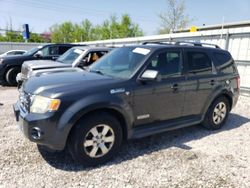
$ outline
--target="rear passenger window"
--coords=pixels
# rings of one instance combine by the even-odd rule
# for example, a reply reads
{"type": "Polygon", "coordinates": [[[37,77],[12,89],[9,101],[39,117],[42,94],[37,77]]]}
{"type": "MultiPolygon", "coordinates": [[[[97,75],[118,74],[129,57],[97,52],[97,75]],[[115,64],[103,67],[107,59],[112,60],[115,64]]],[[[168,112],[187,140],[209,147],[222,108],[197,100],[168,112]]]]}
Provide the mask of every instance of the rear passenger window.
{"type": "Polygon", "coordinates": [[[68,46],[60,46],[59,49],[59,55],[61,55],[67,51],[67,50],[71,48],[71,45],[70,47],[68,46]]]}
{"type": "Polygon", "coordinates": [[[200,74],[210,74],[212,71],[212,67],[210,58],[205,53],[201,52],[187,52],[188,60],[188,71],[189,73],[200,74]]]}
{"type": "Polygon", "coordinates": [[[53,47],[49,47],[49,55],[59,55],[59,47],[57,46],[51,46],[53,47]]]}

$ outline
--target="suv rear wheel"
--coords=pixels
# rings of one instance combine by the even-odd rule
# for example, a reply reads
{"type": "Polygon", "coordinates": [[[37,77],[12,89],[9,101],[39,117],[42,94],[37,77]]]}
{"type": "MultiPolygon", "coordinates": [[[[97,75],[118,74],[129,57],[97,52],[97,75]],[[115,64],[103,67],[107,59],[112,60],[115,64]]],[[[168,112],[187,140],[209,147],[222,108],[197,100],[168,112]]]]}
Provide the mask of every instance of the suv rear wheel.
{"type": "Polygon", "coordinates": [[[218,98],[214,100],[214,101],[209,108],[207,112],[204,120],[202,123],[203,126],[209,129],[213,130],[220,129],[225,123],[228,116],[228,114],[230,110],[230,106],[227,98],[223,96],[222,96],[218,98]]]}
{"type": "Polygon", "coordinates": [[[11,86],[16,86],[17,84],[16,77],[19,72],[20,72],[20,68],[18,67],[12,67],[14,68],[10,68],[7,72],[6,75],[6,79],[7,83],[11,86]]]}
{"type": "Polygon", "coordinates": [[[100,113],[102,114],[88,116],[80,120],[73,129],[69,139],[69,143],[68,147],[73,159],[77,162],[88,166],[91,165],[91,166],[101,164],[111,159],[118,151],[122,141],[122,130],[119,121],[115,118],[107,113],[100,113]]]}

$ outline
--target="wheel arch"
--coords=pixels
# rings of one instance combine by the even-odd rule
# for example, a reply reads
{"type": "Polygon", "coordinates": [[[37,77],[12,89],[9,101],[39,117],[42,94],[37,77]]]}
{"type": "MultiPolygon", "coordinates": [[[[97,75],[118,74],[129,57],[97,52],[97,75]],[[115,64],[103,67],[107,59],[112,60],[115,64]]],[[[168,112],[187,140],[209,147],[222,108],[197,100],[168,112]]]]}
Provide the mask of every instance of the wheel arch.
{"type": "Polygon", "coordinates": [[[131,120],[125,112],[124,112],[120,109],[118,107],[114,106],[101,105],[101,106],[93,108],[94,107],[85,107],[83,111],[83,109],[80,110],[70,118],[69,122],[62,127],[61,128],[65,134],[64,144],[62,145],[66,146],[69,141],[69,139],[77,123],[82,119],[88,116],[95,115],[93,114],[98,114],[102,113],[102,112],[111,114],[113,116],[118,120],[121,125],[123,137],[123,140],[127,140],[129,137],[131,133],[130,128],[131,128],[130,125],[131,120]],[[64,130],[62,129],[66,128],[66,130],[64,130]]]}
{"type": "Polygon", "coordinates": [[[232,92],[225,89],[226,90],[223,90],[220,92],[214,94],[213,96],[209,97],[209,99],[205,106],[203,110],[202,117],[203,120],[206,114],[213,102],[214,101],[218,98],[223,96],[228,100],[230,107],[229,112],[232,108],[233,102],[233,94],[232,92]]]}

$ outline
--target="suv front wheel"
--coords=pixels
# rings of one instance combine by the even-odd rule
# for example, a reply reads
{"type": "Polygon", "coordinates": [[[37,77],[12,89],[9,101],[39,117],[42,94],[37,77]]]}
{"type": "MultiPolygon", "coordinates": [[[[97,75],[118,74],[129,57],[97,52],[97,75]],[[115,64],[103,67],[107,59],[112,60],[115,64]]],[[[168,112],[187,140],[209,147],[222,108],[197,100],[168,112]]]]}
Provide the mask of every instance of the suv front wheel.
{"type": "Polygon", "coordinates": [[[122,141],[122,131],[121,126],[118,120],[114,117],[107,113],[101,113],[99,114],[91,115],[84,118],[79,121],[73,129],[69,139],[69,143],[68,147],[73,159],[77,162],[89,166],[89,165],[93,166],[96,165],[101,164],[111,159],[118,151],[122,141]]]}
{"type": "Polygon", "coordinates": [[[229,111],[230,111],[230,106],[227,98],[223,96],[222,96],[218,98],[214,100],[214,101],[209,108],[206,114],[205,118],[202,123],[203,126],[209,129],[213,130],[220,129],[225,123],[227,119],[229,111]]]}

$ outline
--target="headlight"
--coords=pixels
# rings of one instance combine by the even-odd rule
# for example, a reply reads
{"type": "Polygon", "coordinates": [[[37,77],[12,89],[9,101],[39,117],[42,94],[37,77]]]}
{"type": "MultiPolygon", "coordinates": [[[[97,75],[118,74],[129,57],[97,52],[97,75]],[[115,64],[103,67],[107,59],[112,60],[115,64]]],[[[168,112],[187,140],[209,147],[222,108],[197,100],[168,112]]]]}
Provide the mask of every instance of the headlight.
{"type": "Polygon", "coordinates": [[[40,113],[40,114],[48,112],[57,111],[59,108],[60,104],[60,100],[58,99],[53,99],[41,96],[37,96],[39,95],[35,96],[34,96],[32,104],[30,110],[31,113],[40,113]]]}
{"type": "Polygon", "coordinates": [[[2,64],[3,60],[4,59],[0,58],[0,66],[2,64]]]}

